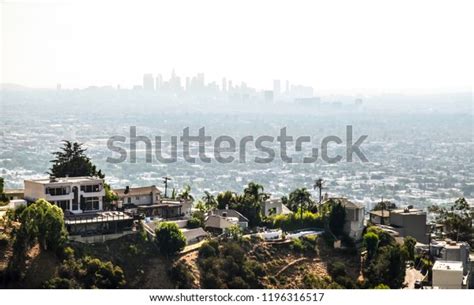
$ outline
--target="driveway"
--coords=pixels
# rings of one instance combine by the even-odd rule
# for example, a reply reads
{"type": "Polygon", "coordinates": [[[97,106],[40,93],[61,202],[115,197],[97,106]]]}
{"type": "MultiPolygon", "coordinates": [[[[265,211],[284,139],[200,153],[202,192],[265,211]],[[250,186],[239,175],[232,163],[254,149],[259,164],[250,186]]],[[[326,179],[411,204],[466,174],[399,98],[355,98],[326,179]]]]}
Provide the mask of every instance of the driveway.
{"type": "Polygon", "coordinates": [[[419,280],[422,281],[424,277],[422,273],[416,269],[412,267],[408,267],[406,270],[405,280],[406,288],[407,289],[414,289],[414,287],[415,281],[419,280]]]}

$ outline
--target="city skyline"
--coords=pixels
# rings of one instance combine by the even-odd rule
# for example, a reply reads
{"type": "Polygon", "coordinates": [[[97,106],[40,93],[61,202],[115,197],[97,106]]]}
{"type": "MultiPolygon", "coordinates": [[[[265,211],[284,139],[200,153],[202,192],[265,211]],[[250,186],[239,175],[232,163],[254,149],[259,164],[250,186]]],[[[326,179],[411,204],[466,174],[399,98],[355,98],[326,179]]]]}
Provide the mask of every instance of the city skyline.
{"type": "Polygon", "coordinates": [[[183,75],[192,75],[197,71],[205,71],[207,77],[220,83],[221,78],[244,80],[251,87],[271,89],[273,79],[290,79],[294,82],[311,86],[324,93],[399,93],[471,91],[472,40],[468,39],[470,26],[468,10],[461,10],[460,6],[429,2],[429,11],[423,1],[405,6],[385,6],[373,1],[330,3],[301,2],[298,6],[289,7],[279,2],[268,4],[253,4],[243,1],[236,2],[231,11],[218,2],[208,1],[197,3],[181,1],[175,2],[142,3],[130,9],[130,2],[115,3],[105,2],[96,3],[71,1],[44,2],[40,5],[15,1],[1,2],[2,18],[2,64],[1,83],[11,83],[36,88],[53,88],[60,82],[63,88],[83,88],[91,85],[132,87],[144,71],[170,71],[174,68],[183,75]]]}

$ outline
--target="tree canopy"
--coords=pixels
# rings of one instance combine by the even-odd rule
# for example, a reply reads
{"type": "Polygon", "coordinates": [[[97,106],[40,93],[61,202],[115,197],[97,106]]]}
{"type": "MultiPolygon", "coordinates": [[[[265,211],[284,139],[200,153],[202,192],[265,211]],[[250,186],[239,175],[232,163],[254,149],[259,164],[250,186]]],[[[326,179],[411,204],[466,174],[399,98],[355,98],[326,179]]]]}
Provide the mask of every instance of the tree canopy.
{"type": "Polygon", "coordinates": [[[2,177],[0,177],[0,203],[3,202],[4,202],[8,203],[9,201],[9,200],[4,193],[4,178],[2,177]]]}
{"type": "Polygon", "coordinates": [[[188,200],[193,201],[194,199],[194,198],[191,194],[191,186],[187,184],[183,186],[183,188],[178,195],[178,198],[188,201],[188,200]]]}
{"type": "Polygon", "coordinates": [[[364,272],[365,277],[370,287],[376,287],[383,284],[393,289],[397,289],[402,287],[404,282],[406,267],[405,268],[406,251],[392,238],[388,238],[385,232],[375,227],[369,227],[369,228],[364,236],[364,245],[366,246],[368,254],[368,259],[365,263],[364,272]]]}
{"type": "Polygon", "coordinates": [[[155,242],[159,249],[160,253],[166,256],[172,255],[177,253],[184,249],[186,243],[186,239],[184,235],[180,230],[176,223],[168,222],[161,222],[158,227],[155,231],[155,242]]]}
{"type": "Polygon", "coordinates": [[[465,198],[458,198],[450,207],[446,208],[432,208],[430,209],[438,214],[437,222],[445,225],[448,237],[454,240],[458,241],[465,241],[473,243],[473,229],[472,225],[473,217],[470,207],[465,198]]]}
{"type": "Polygon", "coordinates": [[[36,241],[38,241],[41,247],[45,250],[55,250],[62,246],[66,240],[67,236],[67,232],[65,228],[63,212],[60,208],[50,203],[43,199],[39,199],[39,200],[25,208],[19,216],[19,218],[21,225],[17,233],[17,241],[24,243],[25,248],[36,241]]]}
{"type": "Polygon", "coordinates": [[[289,194],[288,200],[288,204],[291,210],[295,212],[300,209],[300,213],[302,213],[306,210],[311,210],[312,206],[313,208],[314,201],[312,200],[310,192],[305,188],[297,188],[289,194]]]}
{"type": "Polygon", "coordinates": [[[229,191],[220,192],[217,196],[216,199],[218,204],[217,207],[219,209],[224,209],[227,207],[232,207],[237,201],[236,194],[231,191],[227,190],[229,191]]]}
{"type": "Polygon", "coordinates": [[[63,145],[58,152],[53,152],[55,159],[50,161],[52,164],[49,174],[56,177],[63,177],[96,176],[101,178],[105,178],[100,169],[98,171],[96,167],[85,154],[86,150],[81,143],[67,141],[63,141],[63,145]]]}
{"type": "Polygon", "coordinates": [[[369,260],[373,258],[376,255],[379,243],[379,239],[378,235],[372,232],[367,232],[363,237],[363,243],[367,250],[369,260]]]}

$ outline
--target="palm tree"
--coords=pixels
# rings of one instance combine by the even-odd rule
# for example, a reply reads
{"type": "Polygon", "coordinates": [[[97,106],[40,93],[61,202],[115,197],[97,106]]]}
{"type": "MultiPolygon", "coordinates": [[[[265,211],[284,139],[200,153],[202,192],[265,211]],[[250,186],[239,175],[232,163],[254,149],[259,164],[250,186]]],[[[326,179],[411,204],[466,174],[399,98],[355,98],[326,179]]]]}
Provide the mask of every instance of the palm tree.
{"type": "Polygon", "coordinates": [[[322,202],[322,191],[324,182],[322,178],[318,178],[315,182],[313,186],[313,189],[317,189],[319,190],[319,194],[318,201],[320,205],[322,202]]]}
{"type": "Polygon", "coordinates": [[[244,190],[243,194],[237,197],[238,199],[238,203],[237,210],[249,219],[249,223],[253,225],[260,225],[262,214],[261,216],[262,203],[270,197],[268,193],[264,193],[264,187],[259,184],[254,182],[250,182],[244,190]]]}
{"type": "Polygon", "coordinates": [[[253,198],[254,202],[259,204],[269,198],[269,194],[262,192],[264,191],[264,187],[263,186],[259,184],[254,182],[250,182],[244,190],[244,194],[245,196],[249,196],[253,198]]]}
{"type": "Polygon", "coordinates": [[[296,206],[300,208],[301,217],[301,221],[303,218],[303,212],[306,207],[306,209],[312,206],[313,200],[312,200],[310,192],[305,188],[298,188],[291,192],[289,196],[289,201],[294,208],[296,206]]]}
{"type": "Polygon", "coordinates": [[[202,200],[198,200],[196,204],[195,202],[195,208],[200,211],[200,212],[205,213],[207,212],[207,208],[202,200]]]}
{"type": "Polygon", "coordinates": [[[202,199],[205,205],[207,210],[212,210],[216,208],[217,206],[217,202],[215,198],[210,192],[206,191],[205,190],[203,198],[202,199]]]}
{"type": "Polygon", "coordinates": [[[228,191],[221,192],[217,195],[216,199],[218,204],[218,208],[221,209],[223,209],[227,207],[232,207],[237,201],[237,196],[234,192],[227,190],[228,191]]]}
{"type": "Polygon", "coordinates": [[[186,184],[183,187],[183,188],[179,194],[178,195],[179,198],[184,200],[187,201],[193,201],[194,199],[194,198],[191,194],[191,189],[190,185],[186,184]]]}

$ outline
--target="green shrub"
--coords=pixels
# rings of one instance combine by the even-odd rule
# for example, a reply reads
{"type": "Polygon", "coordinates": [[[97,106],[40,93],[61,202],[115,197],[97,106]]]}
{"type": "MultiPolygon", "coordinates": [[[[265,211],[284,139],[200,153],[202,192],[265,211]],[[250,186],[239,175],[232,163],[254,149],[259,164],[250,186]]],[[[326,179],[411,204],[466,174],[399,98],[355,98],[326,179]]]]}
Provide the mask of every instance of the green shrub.
{"type": "Polygon", "coordinates": [[[171,280],[175,283],[175,288],[180,289],[188,289],[193,288],[193,277],[190,271],[190,268],[183,261],[179,261],[174,265],[172,267],[169,271],[169,275],[171,280]]]}
{"type": "Polygon", "coordinates": [[[123,271],[119,266],[115,266],[110,262],[104,262],[96,258],[86,257],[81,260],[82,266],[81,265],[80,277],[86,289],[87,288],[119,288],[124,286],[126,282],[125,277],[123,271]]]}
{"type": "Polygon", "coordinates": [[[345,275],[346,276],[340,276],[335,278],[334,281],[341,286],[346,289],[355,289],[356,287],[355,281],[351,278],[349,276],[345,275]]]}
{"type": "Polygon", "coordinates": [[[202,223],[200,219],[193,217],[192,218],[188,220],[187,224],[187,228],[194,229],[192,228],[197,228],[202,226],[202,223]]]}
{"type": "Polygon", "coordinates": [[[300,238],[296,238],[292,240],[291,247],[293,251],[301,253],[304,251],[304,246],[302,240],[300,238]]]}
{"type": "Polygon", "coordinates": [[[210,257],[215,257],[217,254],[215,248],[208,243],[210,242],[205,242],[207,243],[203,243],[198,252],[199,257],[204,259],[210,257]]]}
{"type": "Polygon", "coordinates": [[[274,276],[270,276],[269,275],[268,280],[271,285],[277,286],[278,285],[278,281],[274,276]]]}
{"type": "Polygon", "coordinates": [[[376,289],[389,289],[391,288],[387,285],[383,284],[378,284],[378,285],[373,288],[376,289]]]}
{"type": "Polygon", "coordinates": [[[304,251],[310,253],[315,252],[317,248],[317,235],[305,235],[307,236],[303,236],[301,239],[303,243],[304,251]]]}
{"type": "Polygon", "coordinates": [[[233,241],[227,241],[222,243],[220,250],[216,243],[212,242],[205,243],[205,248],[198,257],[198,264],[201,270],[201,287],[207,289],[232,288],[236,289],[243,288],[263,288],[259,278],[266,275],[266,270],[261,264],[254,260],[247,259],[246,254],[247,250],[244,249],[240,243],[233,241]],[[209,253],[213,256],[208,255],[209,253]]]}
{"type": "Polygon", "coordinates": [[[330,275],[334,278],[347,275],[346,274],[346,272],[344,263],[338,261],[336,262],[330,263],[328,266],[328,271],[330,275]]]}
{"type": "Polygon", "coordinates": [[[79,288],[78,284],[73,280],[65,278],[62,278],[56,277],[44,283],[43,288],[50,289],[74,289],[79,288]]]}
{"type": "Polygon", "coordinates": [[[0,247],[4,247],[8,245],[9,239],[7,235],[3,233],[0,233],[0,247]]]}
{"type": "Polygon", "coordinates": [[[301,213],[294,213],[285,215],[281,214],[270,217],[269,220],[272,224],[272,228],[280,228],[285,231],[292,231],[304,228],[323,228],[324,226],[323,219],[320,214],[306,211],[301,218],[301,213]]]}
{"type": "Polygon", "coordinates": [[[340,285],[333,281],[328,277],[320,277],[316,275],[311,273],[307,273],[303,278],[303,282],[305,290],[306,289],[337,289],[342,288],[340,285]]]}
{"type": "Polygon", "coordinates": [[[128,250],[129,254],[133,256],[138,254],[139,252],[139,250],[137,246],[132,244],[128,246],[128,250]]]}
{"type": "Polygon", "coordinates": [[[161,222],[155,232],[155,242],[159,249],[162,254],[167,256],[175,254],[183,250],[186,244],[186,239],[184,235],[181,231],[176,223],[168,222],[161,222]]]}

